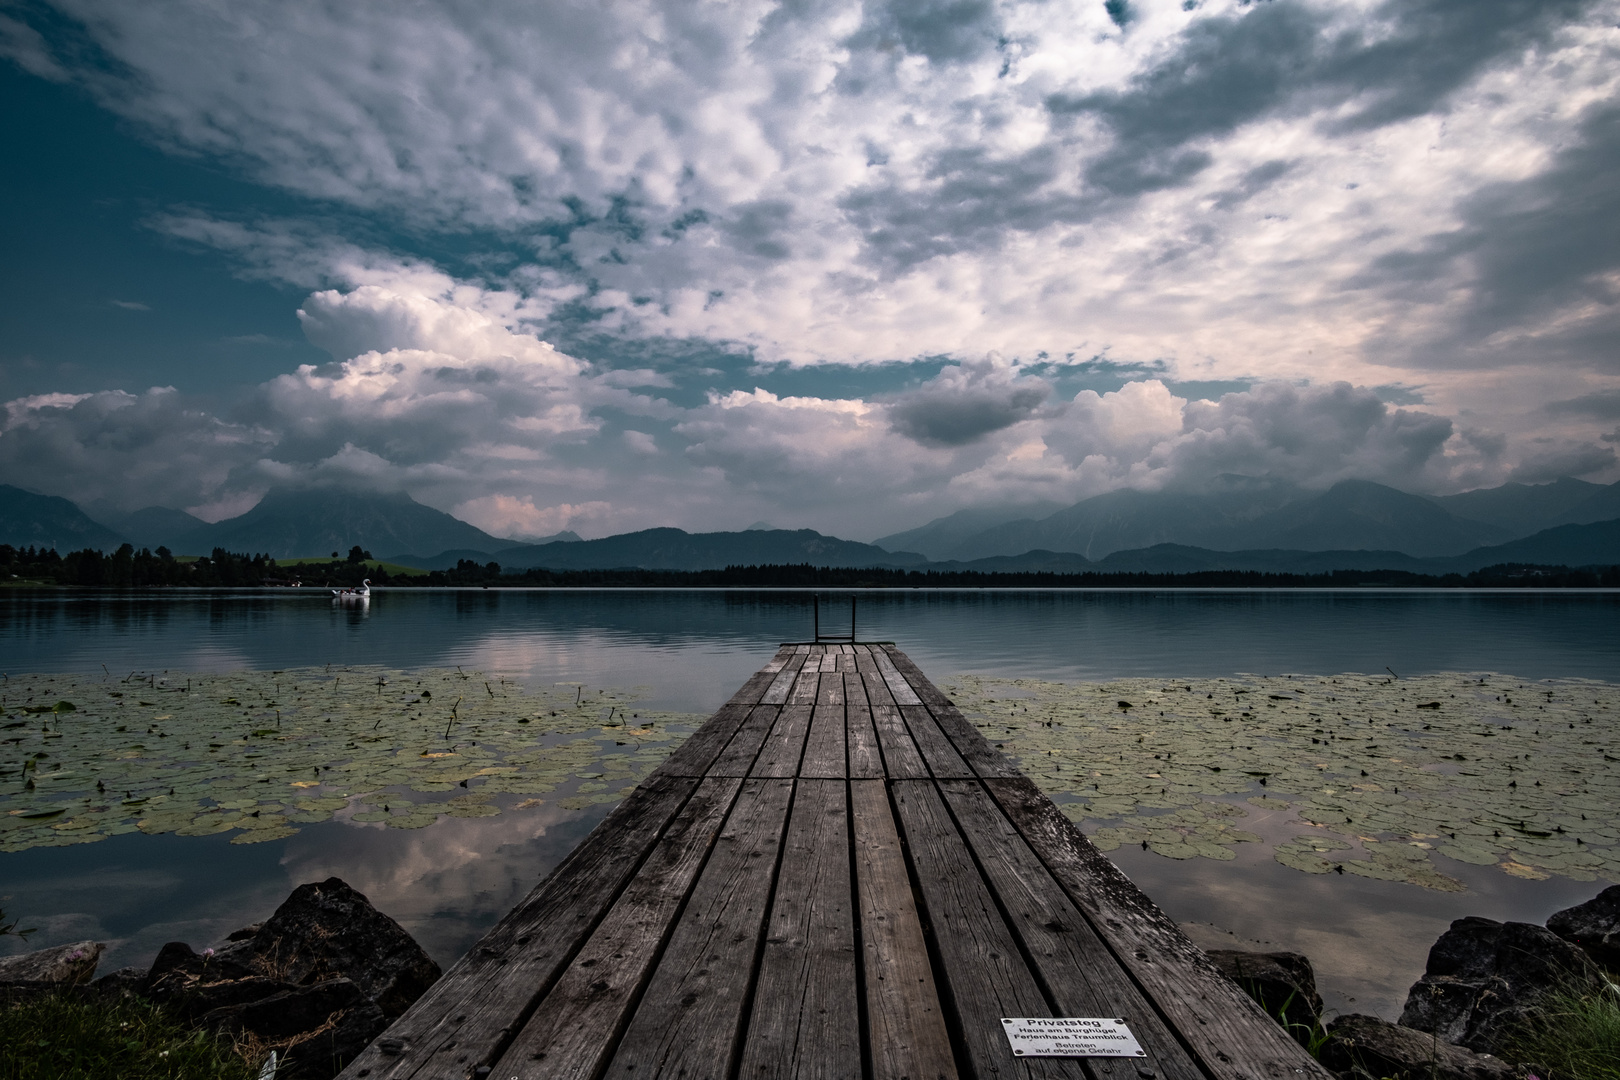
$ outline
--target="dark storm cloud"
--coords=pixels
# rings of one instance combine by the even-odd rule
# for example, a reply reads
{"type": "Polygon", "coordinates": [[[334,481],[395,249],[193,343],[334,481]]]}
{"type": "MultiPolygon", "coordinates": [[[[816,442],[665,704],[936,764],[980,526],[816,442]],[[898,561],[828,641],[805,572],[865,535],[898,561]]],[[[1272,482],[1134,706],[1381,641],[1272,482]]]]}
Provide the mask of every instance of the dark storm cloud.
{"type": "Polygon", "coordinates": [[[1276,159],[1264,163],[1248,171],[1235,186],[1219,193],[1212,206],[1218,211],[1235,208],[1263,191],[1292,170],[1297,163],[1276,159]]]}
{"type": "Polygon", "coordinates": [[[989,362],[949,367],[919,388],[895,398],[888,412],[893,429],[923,444],[935,447],[963,445],[1032,417],[1050,394],[1050,386],[1041,379],[1014,374],[1010,369],[989,362]]]}
{"type": "MultiPolygon", "coordinates": [[[[1355,27],[1336,21],[1333,13],[1286,0],[1274,0],[1228,16],[1197,19],[1188,26],[1174,52],[1121,89],[1082,95],[1054,95],[1046,104],[1061,130],[1067,117],[1098,119],[1113,136],[1112,145],[1081,166],[1086,190],[1076,195],[1066,174],[1065,142],[1085,135],[1061,135],[1016,156],[997,158],[979,146],[958,145],[938,153],[926,175],[926,191],[877,184],[850,193],[840,203],[850,220],[865,232],[869,261],[898,270],[939,255],[993,248],[1008,234],[1096,218],[1124,199],[1191,183],[1215,161],[1205,143],[1269,115],[1352,106],[1329,130],[1346,133],[1402,121],[1443,107],[1446,97],[1496,62],[1519,56],[1591,6],[1581,0],[1392,0],[1355,27]]],[[[1283,174],[1288,165],[1274,161],[1250,173],[1236,189],[1223,193],[1216,209],[1230,209],[1283,174]]]]}
{"type": "MultiPolygon", "coordinates": [[[[1611,105],[1593,109],[1580,126],[1581,141],[1556,155],[1551,166],[1529,180],[1486,187],[1461,203],[1462,228],[1432,237],[1419,247],[1383,258],[1351,284],[1407,292],[1450,274],[1457,263],[1464,263],[1474,279],[1468,303],[1453,332],[1466,341],[1479,341],[1505,330],[1550,319],[1559,311],[1574,310],[1577,315],[1537,341],[1536,351],[1545,358],[1560,354],[1611,372],[1620,371],[1620,298],[1609,279],[1620,266],[1620,169],[1620,109],[1611,105]]],[[[1568,415],[1583,415],[1575,400],[1557,405],[1568,415]]]]}
{"type": "Polygon", "coordinates": [[[911,54],[924,56],[936,64],[970,59],[993,47],[998,35],[993,5],[987,0],[891,0],[885,3],[867,4],[863,26],[851,44],[890,49],[897,43],[911,54]]]}
{"type": "Polygon", "coordinates": [[[793,204],[783,200],[766,200],[738,205],[724,228],[733,240],[737,249],[765,259],[775,261],[790,258],[792,251],[788,243],[792,222],[793,204]]]}
{"type": "Polygon", "coordinates": [[[1614,465],[1617,457],[1613,449],[1592,444],[1567,445],[1552,439],[1531,439],[1517,464],[1508,475],[1508,480],[1532,484],[1545,483],[1563,477],[1579,477],[1599,472],[1614,465]]]}
{"type": "Polygon", "coordinates": [[[983,250],[995,247],[1008,230],[1034,231],[1056,222],[1083,220],[1089,213],[1082,199],[1050,195],[1044,190],[1059,177],[1060,159],[1055,146],[1044,144],[1012,159],[997,159],[977,146],[956,147],[938,154],[926,178],[936,185],[926,194],[890,187],[859,189],[842,201],[842,210],[862,232],[871,260],[890,267],[901,268],[962,250],[983,250]]]}
{"type": "Polygon", "coordinates": [[[1612,389],[1592,392],[1570,399],[1550,402],[1543,411],[1556,416],[1572,416],[1602,420],[1620,419],[1620,390],[1612,389]]]}
{"type": "Polygon", "coordinates": [[[1517,55],[1590,7],[1590,0],[1390,0],[1366,21],[1379,29],[1371,40],[1362,28],[1337,29],[1328,13],[1283,0],[1277,0],[1229,17],[1200,20],[1188,28],[1181,48],[1122,90],[1079,96],[1054,96],[1047,104],[1055,114],[1091,114],[1105,121],[1117,138],[1114,148],[1087,166],[1086,180],[1111,194],[1132,195],[1184,183],[1210,163],[1208,156],[1192,144],[1206,137],[1223,135],[1272,111],[1313,107],[1340,100],[1357,105],[1336,127],[1362,130],[1422,115],[1441,106],[1445,97],[1502,57],[1517,55]]]}

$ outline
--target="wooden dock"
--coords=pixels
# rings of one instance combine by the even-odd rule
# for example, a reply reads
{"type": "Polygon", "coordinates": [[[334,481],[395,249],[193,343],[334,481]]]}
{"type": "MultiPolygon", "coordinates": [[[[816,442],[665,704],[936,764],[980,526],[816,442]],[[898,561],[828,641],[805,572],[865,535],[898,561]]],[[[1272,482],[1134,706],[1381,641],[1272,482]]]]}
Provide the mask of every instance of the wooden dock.
{"type": "Polygon", "coordinates": [[[878,644],[788,645],[595,829],[566,860],[341,1075],[343,1080],[593,1078],[720,1080],[790,1077],[944,1080],[1003,1077],[1175,1080],[1327,1079],[1328,1075],[1232,983],[1007,760],[896,647],[878,644]],[[1141,1058],[1019,1058],[1003,1034],[1003,1017],[1122,1017],[1147,1054],[1141,1058]]]}

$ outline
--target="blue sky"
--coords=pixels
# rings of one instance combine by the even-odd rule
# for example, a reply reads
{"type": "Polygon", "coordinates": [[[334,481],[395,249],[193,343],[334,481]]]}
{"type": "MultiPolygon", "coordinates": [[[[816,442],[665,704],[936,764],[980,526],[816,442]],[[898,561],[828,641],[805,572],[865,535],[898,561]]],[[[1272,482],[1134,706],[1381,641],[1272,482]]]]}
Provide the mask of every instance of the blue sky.
{"type": "Polygon", "coordinates": [[[167,504],[214,519],[246,510],[273,485],[397,488],[502,535],[603,534],[641,527],[740,528],[760,519],[869,539],[966,506],[1076,500],[1121,486],[1195,489],[1223,472],[1266,476],[1311,488],[1353,475],[1431,493],[1567,475],[1620,480],[1620,3],[1615,0],[927,0],[337,5],[313,1],[0,2],[5,306],[0,311],[0,480],[114,510],[167,504]]]}

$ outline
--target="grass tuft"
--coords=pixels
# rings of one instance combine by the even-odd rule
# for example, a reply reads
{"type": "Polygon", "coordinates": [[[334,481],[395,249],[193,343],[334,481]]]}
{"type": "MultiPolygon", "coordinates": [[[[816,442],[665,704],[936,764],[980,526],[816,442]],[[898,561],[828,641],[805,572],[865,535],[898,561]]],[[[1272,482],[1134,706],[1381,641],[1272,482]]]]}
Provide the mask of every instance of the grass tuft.
{"type": "Polygon", "coordinates": [[[1620,1080],[1620,987],[1606,982],[1595,989],[1567,990],[1554,996],[1515,1034],[1504,1057],[1540,1066],[1547,1071],[1541,1080],[1620,1080]]]}
{"type": "Polygon", "coordinates": [[[224,1037],[189,1029],[165,1011],[139,999],[83,1000],[71,994],[53,995],[0,1004],[0,1080],[215,1080],[254,1080],[257,1074],[224,1037]]]}

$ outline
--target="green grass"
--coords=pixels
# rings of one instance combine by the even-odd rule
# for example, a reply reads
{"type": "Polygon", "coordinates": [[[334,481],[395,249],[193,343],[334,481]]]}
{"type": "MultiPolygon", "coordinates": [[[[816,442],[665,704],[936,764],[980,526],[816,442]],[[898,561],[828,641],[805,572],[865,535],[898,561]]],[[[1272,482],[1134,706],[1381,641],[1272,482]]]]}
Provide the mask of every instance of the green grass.
{"type": "Polygon", "coordinates": [[[83,1001],[67,995],[53,995],[0,1006],[0,1080],[254,1080],[258,1073],[221,1037],[189,1029],[160,1009],[132,997],[114,1001],[83,1001]]]}
{"type": "Polygon", "coordinates": [[[1506,1058],[1540,1066],[1548,1071],[1541,1080],[1620,1080],[1620,990],[1609,984],[1598,989],[1582,991],[1572,990],[1559,994],[1540,1010],[1537,1016],[1520,1030],[1510,1044],[1506,1058]]]}

